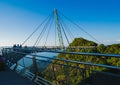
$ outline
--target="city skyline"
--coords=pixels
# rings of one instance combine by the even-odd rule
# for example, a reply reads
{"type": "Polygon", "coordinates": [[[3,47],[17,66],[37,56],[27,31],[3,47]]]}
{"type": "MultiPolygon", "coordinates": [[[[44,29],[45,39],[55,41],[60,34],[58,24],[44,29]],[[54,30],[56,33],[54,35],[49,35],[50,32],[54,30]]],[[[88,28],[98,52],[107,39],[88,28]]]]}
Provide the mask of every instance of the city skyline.
{"type": "MultiPolygon", "coordinates": [[[[51,0],[53,1],[47,0],[33,0],[35,1],[29,0],[1,0],[0,3],[0,40],[0,46],[11,46],[14,44],[21,44],[36,28],[53,10],[55,8],[59,10],[63,13],[73,21],[83,28],[84,30],[88,32],[93,36],[99,41],[106,45],[117,43],[120,43],[120,10],[120,4],[119,6],[120,1],[118,0],[73,0],[51,0]]],[[[83,34],[80,30],[80,35],[76,36],[78,37],[82,37],[86,39],[96,41],[91,38],[84,33],[83,34]]],[[[29,44],[33,44],[32,40],[29,44]]],[[[70,23],[65,23],[68,24],[70,23]]]]}

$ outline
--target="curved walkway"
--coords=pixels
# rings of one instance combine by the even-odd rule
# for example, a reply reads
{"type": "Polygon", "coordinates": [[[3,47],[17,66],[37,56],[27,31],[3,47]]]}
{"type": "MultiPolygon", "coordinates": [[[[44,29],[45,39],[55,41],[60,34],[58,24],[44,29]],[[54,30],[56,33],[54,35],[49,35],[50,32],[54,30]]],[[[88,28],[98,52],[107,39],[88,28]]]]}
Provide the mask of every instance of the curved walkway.
{"type": "Polygon", "coordinates": [[[4,71],[0,71],[0,85],[36,85],[36,84],[28,79],[23,77],[16,73],[11,70],[6,70],[4,71]]]}

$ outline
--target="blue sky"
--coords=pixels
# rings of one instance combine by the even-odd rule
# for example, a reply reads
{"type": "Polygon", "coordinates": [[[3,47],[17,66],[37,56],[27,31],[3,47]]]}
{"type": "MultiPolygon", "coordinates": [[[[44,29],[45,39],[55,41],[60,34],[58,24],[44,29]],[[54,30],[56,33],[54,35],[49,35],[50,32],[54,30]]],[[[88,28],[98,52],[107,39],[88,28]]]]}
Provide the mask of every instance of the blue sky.
{"type": "MultiPolygon", "coordinates": [[[[85,30],[88,32],[98,40],[104,44],[107,44],[120,43],[120,1],[118,0],[0,0],[0,42],[0,46],[10,46],[14,44],[21,44],[33,31],[53,10],[55,8],[56,8],[62,12],[62,13],[68,17],[73,21],[79,25],[85,30]]],[[[73,30],[76,32],[79,32],[76,37],[82,37],[94,41],[93,39],[83,32],[76,30],[78,31],[73,30]]],[[[34,40],[31,39],[28,43],[29,45],[33,45],[34,40]]]]}

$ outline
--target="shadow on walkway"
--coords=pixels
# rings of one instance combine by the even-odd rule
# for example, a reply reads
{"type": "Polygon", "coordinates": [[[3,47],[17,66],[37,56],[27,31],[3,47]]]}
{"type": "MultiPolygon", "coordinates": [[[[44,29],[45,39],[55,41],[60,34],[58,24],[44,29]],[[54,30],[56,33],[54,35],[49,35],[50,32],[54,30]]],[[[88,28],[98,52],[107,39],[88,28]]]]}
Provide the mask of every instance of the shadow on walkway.
{"type": "Polygon", "coordinates": [[[23,77],[16,73],[11,70],[6,70],[4,71],[0,71],[0,85],[36,85],[36,84],[28,79],[23,77]]]}

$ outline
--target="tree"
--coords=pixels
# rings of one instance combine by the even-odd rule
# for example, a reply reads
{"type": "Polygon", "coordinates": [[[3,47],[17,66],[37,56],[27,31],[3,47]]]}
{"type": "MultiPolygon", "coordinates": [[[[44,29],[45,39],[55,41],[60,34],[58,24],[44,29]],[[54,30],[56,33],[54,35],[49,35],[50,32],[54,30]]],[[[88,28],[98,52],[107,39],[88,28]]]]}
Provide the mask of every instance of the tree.
{"type": "Polygon", "coordinates": [[[100,53],[104,53],[106,49],[106,46],[103,44],[101,44],[97,46],[97,51],[100,53]]]}

